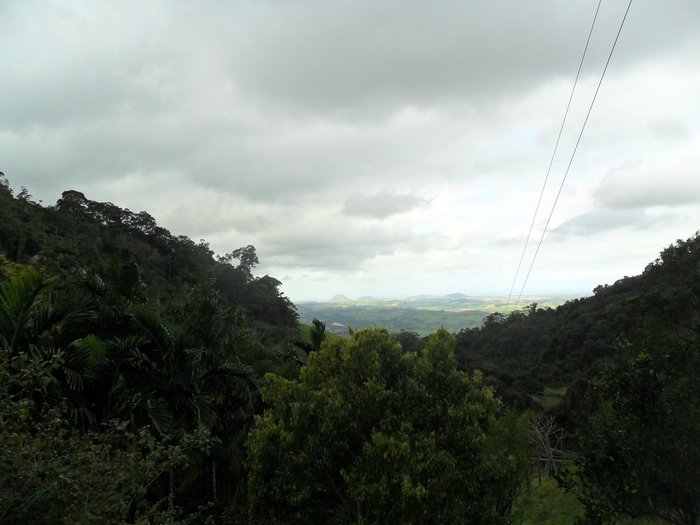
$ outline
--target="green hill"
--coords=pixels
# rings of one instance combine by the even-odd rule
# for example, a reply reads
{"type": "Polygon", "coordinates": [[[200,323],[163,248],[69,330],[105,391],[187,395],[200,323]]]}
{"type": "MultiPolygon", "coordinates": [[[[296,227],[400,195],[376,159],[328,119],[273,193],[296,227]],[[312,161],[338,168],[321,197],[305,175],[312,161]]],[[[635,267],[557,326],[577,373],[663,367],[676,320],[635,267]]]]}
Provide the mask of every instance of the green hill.
{"type": "Polygon", "coordinates": [[[542,395],[546,386],[555,387],[569,386],[578,379],[587,380],[624,350],[625,345],[698,334],[700,326],[700,235],[696,235],[685,241],[680,240],[663,250],[658,258],[649,264],[641,275],[623,278],[610,285],[598,286],[591,297],[572,300],[556,308],[538,308],[535,304],[505,316],[499,313],[488,315],[483,326],[462,330],[457,337],[457,357],[464,370],[480,369],[489,376],[500,393],[524,401],[522,396],[542,395]]]}

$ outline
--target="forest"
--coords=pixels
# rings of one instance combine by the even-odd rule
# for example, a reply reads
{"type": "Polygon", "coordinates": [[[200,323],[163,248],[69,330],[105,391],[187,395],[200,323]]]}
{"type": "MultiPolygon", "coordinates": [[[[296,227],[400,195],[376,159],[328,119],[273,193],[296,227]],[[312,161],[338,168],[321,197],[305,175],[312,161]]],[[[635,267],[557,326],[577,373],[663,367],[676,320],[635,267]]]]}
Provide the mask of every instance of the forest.
{"type": "Polygon", "coordinates": [[[479,326],[452,333],[442,327],[425,338],[411,331],[392,333],[382,328],[355,330],[343,338],[326,332],[323,319],[301,326],[295,305],[280,292],[280,280],[254,273],[259,260],[252,244],[217,257],[206,242],[171,234],[150,215],[91,200],[76,190],[65,191],[54,206],[35,202],[26,187],[16,192],[5,177],[0,178],[0,523],[54,524],[131,523],[296,523],[497,524],[520,523],[664,523],[696,525],[700,517],[700,234],[670,245],[638,275],[596,288],[593,296],[546,309],[533,304],[508,314],[492,313],[479,326]],[[552,513],[559,497],[575,502],[575,512],[565,518],[528,516],[528,502],[544,487],[552,488],[542,505],[552,513]]]}

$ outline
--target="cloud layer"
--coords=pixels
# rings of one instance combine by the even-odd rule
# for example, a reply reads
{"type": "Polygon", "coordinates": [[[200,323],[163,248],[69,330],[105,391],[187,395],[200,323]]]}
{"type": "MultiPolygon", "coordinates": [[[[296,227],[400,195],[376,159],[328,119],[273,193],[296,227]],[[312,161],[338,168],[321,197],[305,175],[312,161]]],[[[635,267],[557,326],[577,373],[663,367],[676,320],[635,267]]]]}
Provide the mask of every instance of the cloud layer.
{"type": "MultiPolygon", "coordinates": [[[[263,271],[286,277],[285,289],[293,299],[346,295],[407,295],[426,292],[506,293],[509,289],[595,8],[594,4],[551,1],[447,2],[429,6],[421,2],[193,2],[154,0],[137,4],[67,1],[37,4],[15,0],[0,3],[0,67],[0,166],[15,187],[26,185],[35,196],[51,204],[65,188],[81,190],[90,198],[150,212],[171,231],[205,239],[220,253],[251,243],[258,248],[263,271]]],[[[582,291],[642,269],[663,246],[700,228],[700,69],[699,3],[689,0],[669,4],[639,0],[634,3],[529,284],[531,291],[582,291]]],[[[626,4],[615,0],[603,3],[568,124],[541,207],[548,212],[626,4]]],[[[546,216],[536,220],[534,237],[539,239],[546,216]]]]}

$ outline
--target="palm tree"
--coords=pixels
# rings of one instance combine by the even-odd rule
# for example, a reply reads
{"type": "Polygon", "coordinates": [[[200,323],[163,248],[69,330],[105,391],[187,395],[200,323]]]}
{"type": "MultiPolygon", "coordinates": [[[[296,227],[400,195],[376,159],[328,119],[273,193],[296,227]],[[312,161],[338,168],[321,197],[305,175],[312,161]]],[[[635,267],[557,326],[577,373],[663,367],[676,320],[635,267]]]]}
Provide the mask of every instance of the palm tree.
{"type": "Polygon", "coordinates": [[[13,380],[16,391],[14,395],[23,396],[28,394],[46,396],[56,385],[56,372],[63,358],[63,349],[74,336],[81,322],[93,316],[87,296],[79,291],[60,287],[58,277],[46,278],[39,272],[31,268],[27,268],[13,278],[0,284],[0,354],[8,366],[7,370],[17,372],[13,380]]]}

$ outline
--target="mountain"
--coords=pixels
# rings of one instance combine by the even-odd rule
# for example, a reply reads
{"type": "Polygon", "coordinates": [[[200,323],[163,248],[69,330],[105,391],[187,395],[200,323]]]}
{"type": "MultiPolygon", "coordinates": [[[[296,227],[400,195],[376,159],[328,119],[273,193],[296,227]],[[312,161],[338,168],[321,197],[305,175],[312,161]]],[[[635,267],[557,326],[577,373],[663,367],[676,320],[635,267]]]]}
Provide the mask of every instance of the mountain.
{"type": "Polygon", "coordinates": [[[353,301],[344,295],[340,294],[336,294],[328,301],[331,303],[352,303],[353,301]]]}

